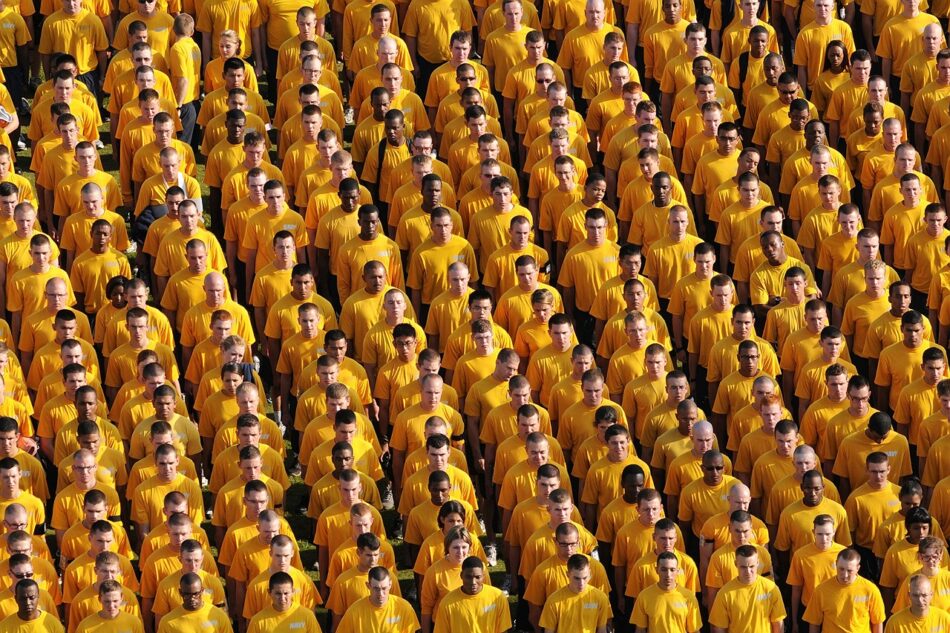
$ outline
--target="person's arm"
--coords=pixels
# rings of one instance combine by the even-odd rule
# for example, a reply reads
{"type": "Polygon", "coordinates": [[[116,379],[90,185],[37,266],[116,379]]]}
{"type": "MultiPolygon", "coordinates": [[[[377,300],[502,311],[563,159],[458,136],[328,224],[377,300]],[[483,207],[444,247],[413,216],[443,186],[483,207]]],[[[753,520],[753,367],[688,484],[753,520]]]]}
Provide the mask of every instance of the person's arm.
{"type": "Polygon", "coordinates": [[[472,416],[470,415],[466,417],[466,433],[468,442],[471,450],[476,473],[481,472],[483,473],[485,469],[485,459],[482,452],[479,438],[480,434],[480,421],[478,416],[472,416]]]}
{"type": "MultiPolygon", "coordinates": [[[[409,36],[404,34],[403,37],[407,47],[410,59],[417,60],[417,38],[413,36],[409,36]]],[[[420,77],[420,64],[416,63],[412,74],[418,85],[418,81],[420,77]]],[[[403,21],[402,16],[400,16],[400,24],[403,21]]],[[[400,8],[404,3],[399,3],[400,8]]]]}
{"type": "Polygon", "coordinates": [[[801,64],[797,64],[797,73],[798,81],[801,87],[802,93],[806,93],[806,87],[808,84],[808,70],[806,65],[801,64]]]}
{"type": "Polygon", "coordinates": [[[22,311],[11,312],[11,327],[14,338],[18,340],[20,336],[21,332],[22,318],[22,311]]]}
{"type": "Polygon", "coordinates": [[[280,339],[267,336],[264,339],[264,351],[267,355],[267,359],[271,362],[271,367],[276,367],[278,358],[280,358],[280,339]]]}
{"type": "Polygon", "coordinates": [[[508,141],[510,147],[517,146],[515,135],[515,100],[505,97],[503,100],[502,120],[505,139],[508,141]]]}
{"type": "Polygon", "coordinates": [[[422,294],[421,289],[413,288],[409,288],[410,300],[414,311],[418,315],[422,314],[422,294]]]}
{"type": "Polygon", "coordinates": [[[640,23],[628,23],[626,29],[628,50],[630,63],[635,65],[636,63],[635,59],[637,48],[639,41],[640,23]]]}
{"type": "Polygon", "coordinates": [[[169,280],[169,276],[165,276],[155,275],[156,283],[156,299],[159,303],[164,294],[165,289],[169,280]]]}
{"type": "Polygon", "coordinates": [[[542,609],[541,606],[529,603],[529,618],[530,622],[535,630],[536,631],[540,631],[540,618],[542,609]]]}
{"type": "Polygon", "coordinates": [[[40,437],[40,448],[41,452],[47,459],[51,463],[53,463],[54,454],[54,438],[50,438],[40,437]]]}
{"type": "Polygon", "coordinates": [[[787,5],[783,5],[783,15],[791,37],[792,43],[797,38],[798,32],[798,13],[795,7],[792,7],[787,5]]]}
{"type": "Polygon", "coordinates": [[[319,291],[322,296],[329,296],[330,260],[329,250],[320,248],[316,248],[317,265],[317,269],[321,271],[318,277],[320,287],[319,291]]]}
{"type": "Polygon", "coordinates": [[[661,111],[663,119],[662,124],[664,132],[668,135],[672,134],[673,121],[671,120],[672,116],[673,102],[673,95],[665,92],[661,94],[661,111]]]}
{"type": "MultiPolygon", "coordinates": [[[[254,249],[248,251],[246,262],[245,297],[250,297],[256,273],[254,269],[258,250],[254,249]]],[[[236,277],[236,272],[230,271],[231,263],[229,260],[228,263],[229,269],[228,273],[229,279],[232,275],[236,277]]],[[[302,260],[298,256],[298,261],[302,262],[302,260]]],[[[236,289],[236,284],[231,286],[236,289]]]]}
{"type": "Polygon", "coordinates": [[[320,571],[320,576],[317,587],[319,592],[325,604],[328,595],[328,587],[326,581],[326,572],[323,570],[329,570],[329,552],[327,546],[317,546],[318,554],[318,563],[320,571]]]}
{"type": "Polygon", "coordinates": [[[395,496],[395,500],[398,506],[399,496],[402,488],[403,472],[406,454],[405,451],[391,448],[392,459],[393,483],[393,492],[395,496]]]}
{"type": "Polygon", "coordinates": [[[258,73],[261,74],[267,71],[266,62],[266,58],[264,54],[264,44],[265,38],[263,35],[264,27],[262,26],[252,30],[252,45],[254,49],[255,65],[258,73]]]}
{"type": "Polygon", "coordinates": [[[279,373],[279,386],[281,397],[282,420],[290,420],[289,401],[293,377],[293,374],[283,373],[279,373]]]}
{"type": "Polygon", "coordinates": [[[889,386],[884,386],[876,384],[874,386],[874,393],[875,407],[880,410],[885,410],[888,408],[889,398],[889,393],[890,389],[889,386]]]}
{"type": "Polygon", "coordinates": [[[893,65],[893,61],[891,58],[881,57],[881,64],[882,72],[881,74],[889,84],[891,80],[892,69],[893,65]]]}
{"type": "Polygon", "coordinates": [[[566,287],[561,286],[562,290],[563,303],[566,315],[573,320],[575,315],[575,290],[574,286],[566,287]]]}

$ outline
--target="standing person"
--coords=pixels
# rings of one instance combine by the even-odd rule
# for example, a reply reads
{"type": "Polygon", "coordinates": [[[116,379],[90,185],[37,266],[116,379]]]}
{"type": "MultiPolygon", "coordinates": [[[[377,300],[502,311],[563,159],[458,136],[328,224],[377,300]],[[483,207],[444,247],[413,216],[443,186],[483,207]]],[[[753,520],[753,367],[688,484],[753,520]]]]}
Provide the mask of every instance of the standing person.
{"type": "Polygon", "coordinates": [[[725,584],[717,594],[708,618],[713,633],[730,633],[742,631],[770,631],[774,633],[782,632],[786,614],[780,591],[773,581],[758,575],[759,561],[758,551],[754,545],[742,545],[736,549],[737,577],[725,584]]]}
{"type": "Polygon", "coordinates": [[[857,550],[849,548],[839,552],[836,561],[836,576],[818,586],[808,605],[803,617],[809,624],[812,631],[821,630],[857,630],[873,633],[882,633],[885,616],[884,603],[879,589],[871,581],[858,576],[860,565],[860,555],[857,550]]]}
{"type": "Polygon", "coordinates": [[[336,633],[416,633],[420,628],[419,621],[411,604],[402,598],[391,594],[392,586],[392,579],[388,570],[382,566],[376,566],[369,571],[366,584],[370,595],[359,600],[348,609],[336,629],[336,633]]]}
{"type": "Polygon", "coordinates": [[[487,571],[482,560],[475,556],[469,556],[463,562],[461,568],[461,586],[445,595],[438,607],[435,619],[434,633],[453,633],[463,631],[474,633],[503,633],[512,627],[507,595],[497,588],[485,584],[487,577],[487,571]]]}

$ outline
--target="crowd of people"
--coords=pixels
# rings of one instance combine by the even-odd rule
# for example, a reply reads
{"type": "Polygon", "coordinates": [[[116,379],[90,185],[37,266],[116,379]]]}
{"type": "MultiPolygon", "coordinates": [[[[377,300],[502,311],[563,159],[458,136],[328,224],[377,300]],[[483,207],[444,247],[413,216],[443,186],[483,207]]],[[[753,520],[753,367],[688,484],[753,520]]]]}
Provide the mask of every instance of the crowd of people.
{"type": "Polygon", "coordinates": [[[510,630],[538,633],[909,633],[950,631],[950,574],[944,529],[950,525],[950,259],[950,57],[947,0],[615,0],[137,0],[0,0],[0,633],[499,633],[510,630]]]}

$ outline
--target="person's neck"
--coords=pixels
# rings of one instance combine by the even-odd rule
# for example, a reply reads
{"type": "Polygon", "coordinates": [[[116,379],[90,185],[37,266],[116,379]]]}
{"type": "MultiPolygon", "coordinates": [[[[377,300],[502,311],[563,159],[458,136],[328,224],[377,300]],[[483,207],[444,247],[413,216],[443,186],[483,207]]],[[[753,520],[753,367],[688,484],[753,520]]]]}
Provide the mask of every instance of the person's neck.
{"type": "Polygon", "coordinates": [[[51,265],[47,262],[45,265],[41,264],[31,264],[30,270],[35,273],[43,273],[47,272],[51,269],[51,265]]]}

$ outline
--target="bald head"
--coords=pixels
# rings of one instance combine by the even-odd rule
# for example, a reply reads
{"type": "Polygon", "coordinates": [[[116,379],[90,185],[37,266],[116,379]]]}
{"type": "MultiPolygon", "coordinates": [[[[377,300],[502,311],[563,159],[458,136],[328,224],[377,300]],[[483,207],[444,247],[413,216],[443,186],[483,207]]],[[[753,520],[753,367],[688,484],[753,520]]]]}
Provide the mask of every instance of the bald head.
{"type": "Polygon", "coordinates": [[[745,499],[751,499],[751,492],[749,487],[740,482],[733,485],[728,492],[728,499],[731,501],[739,501],[745,499]]]}
{"type": "Polygon", "coordinates": [[[211,271],[205,276],[203,284],[204,289],[207,290],[214,288],[218,286],[223,286],[225,281],[224,276],[220,273],[216,271],[211,271]]]}

